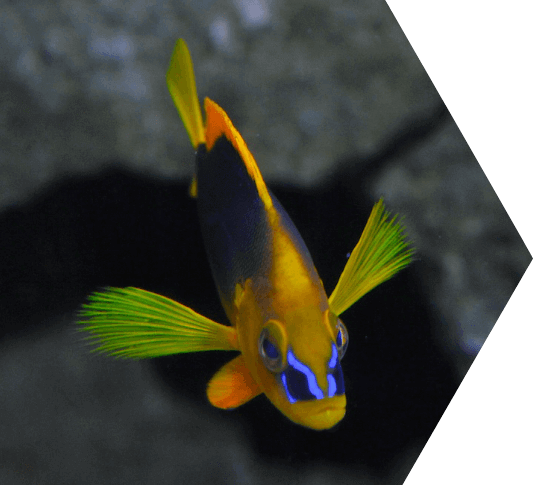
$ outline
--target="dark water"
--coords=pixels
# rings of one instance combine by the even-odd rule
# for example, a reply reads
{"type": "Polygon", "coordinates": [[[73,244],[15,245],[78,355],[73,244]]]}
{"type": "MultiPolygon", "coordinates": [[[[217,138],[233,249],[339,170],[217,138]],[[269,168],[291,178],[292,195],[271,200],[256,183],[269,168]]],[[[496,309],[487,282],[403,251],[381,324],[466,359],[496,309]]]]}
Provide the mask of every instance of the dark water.
{"type": "MultiPolygon", "coordinates": [[[[23,205],[0,214],[0,313],[4,316],[0,333],[2,340],[14,339],[40,328],[48,318],[76,309],[87,293],[103,286],[135,286],[165,294],[218,321],[226,322],[213,284],[201,241],[194,201],[187,197],[187,184],[148,179],[117,170],[91,178],[65,180],[23,205]]],[[[225,413],[229,422],[238,422],[245,430],[257,454],[297,466],[312,462],[338,463],[351,467],[366,467],[377,475],[385,474],[399,456],[407,450],[425,444],[459,384],[451,366],[431,336],[437,318],[432,314],[416,271],[425,262],[419,259],[407,270],[374,290],[342,316],[350,335],[350,345],[343,361],[348,405],[346,418],[333,430],[322,432],[310,431],[290,423],[262,396],[235,411],[225,413]]],[[[353,199],[352,193],[363,193],[344,182],[340,175],[321,188],[305,190],[276,186],[271,187],[295,222],[308,246],[327,291],[331,292],[345,263],[347,254],[357,241],[371,209],[373,201],[353,199]]],[[[153,364],[166,384],[177,393],[195,400],[199,406],[206,406],[205,387],[212,374],[232,356],[228,353],[213,352],[154,359],[153,364]]]]}

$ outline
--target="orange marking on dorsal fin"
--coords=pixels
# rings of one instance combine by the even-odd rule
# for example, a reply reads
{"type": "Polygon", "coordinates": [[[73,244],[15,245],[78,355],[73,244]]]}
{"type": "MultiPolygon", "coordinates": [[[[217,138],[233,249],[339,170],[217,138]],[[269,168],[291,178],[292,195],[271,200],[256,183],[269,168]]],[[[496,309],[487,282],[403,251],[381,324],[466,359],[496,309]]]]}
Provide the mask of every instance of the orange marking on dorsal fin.
{"type": "Polygon", "coordinates": [[[247,170],[248,174],[255,184],[259,195],[264,204],[266,209],[272,208],[272,200],[265,183],[254,158],[243,139],[223,109],[210,99],[206,97],[204,104],[207,119],[205,130],[206,146],[208,151],[212,149],[216,142],[223,134],[239,154],[247,170]]]}

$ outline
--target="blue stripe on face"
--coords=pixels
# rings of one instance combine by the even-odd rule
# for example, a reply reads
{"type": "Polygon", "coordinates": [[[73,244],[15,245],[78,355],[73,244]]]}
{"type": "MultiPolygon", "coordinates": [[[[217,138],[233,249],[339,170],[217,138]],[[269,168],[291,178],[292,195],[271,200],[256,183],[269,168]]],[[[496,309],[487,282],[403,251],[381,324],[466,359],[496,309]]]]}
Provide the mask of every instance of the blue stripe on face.
{"type": "Polygon", "coordinates": [[[328,386],[328,397],[332,397],[336,394],[337,388],[336,380],[335,379],[332,374],[328,374],[327,376],[328,386]]]}
{"type": "Polygon", "coordinates": [[[287,355],[287,361],[288,365],[281,375],[281,380],[284,386],[289,401],[292,402],[291,399],[298,401],[317,399],[322,399],[325,395],[318,385],[317,380],[311,369],[299,361],[290,348],[287,355]]]}
{"type": "Polygon", "coordinates": [[[345,389],[342,369],[340,363],[338,356],[338,351],[335,343],[332,343],[332,356],[328,364],[329,369],[331,369],[331,373],[329,373],[327,377],[328,381],[328,397],[332,397],[336,395],[342,395],[345,393],[345,389]]]}
{"type": "Polygon", "coordinates": [[[287,377],[285,373],[285,372],[281,374],[281,380],[285,389],[286,393],[288,399],[291,404],[295,403],[297,400],[296,398],[292,396],[288,388],[287,381],[287,377]]]}
{"type": "Polygon", "coordinates": [[[328,367],[333,370],[338,362],[338,353],[337,349],[335,345],[332,345],[332,356],[328,364],[328,367]]]}
{"type": "MultiPolygon", "coordinates": [[[[290,348],[287,355],[287,368],[280,374],[280,379],[285,391],[287,398],[291,404],[300,401],[304,401],[324,398],[324,393],[318,385],[316,377],[309,367],[298,360],[290,348]]],[[[344,382],[336,345],[332,342],[332,355],[328,363],[328,373],[327,377],[328,387],[328,397],[344,394],[344,382]]]]}

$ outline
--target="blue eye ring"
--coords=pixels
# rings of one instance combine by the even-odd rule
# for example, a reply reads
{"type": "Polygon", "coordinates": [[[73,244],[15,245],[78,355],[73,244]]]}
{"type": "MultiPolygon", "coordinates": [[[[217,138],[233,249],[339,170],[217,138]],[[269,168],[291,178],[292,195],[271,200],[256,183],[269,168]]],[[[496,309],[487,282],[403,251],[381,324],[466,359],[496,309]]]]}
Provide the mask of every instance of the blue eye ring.
{"type": "Polygon", "coordinates": [[[278,373],[283,370],[283,359],[279,348],[266,327],[261,333],[258,340],[258,346],[259,354],[264,364],[270,371],[278,373]]]}
{"type": "Polygon", "coordinates": [[[335,342],[338,350],[338,357],[340,361],[346,352],[348,345],[349,339],[347,329],[339,318],[337,320],[337,334],[335,342]]]}

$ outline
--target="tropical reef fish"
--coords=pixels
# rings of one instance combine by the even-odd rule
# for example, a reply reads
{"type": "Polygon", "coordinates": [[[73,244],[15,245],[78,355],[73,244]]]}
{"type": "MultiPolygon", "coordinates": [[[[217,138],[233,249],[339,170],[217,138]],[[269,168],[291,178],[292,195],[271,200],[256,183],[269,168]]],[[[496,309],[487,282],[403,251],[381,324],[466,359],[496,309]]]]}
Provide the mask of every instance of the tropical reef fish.
{"type": "Polygon", "coordinates": [[[403,226],[386,212],[381,199],[375,204],[358,243],[353,250],[334,290],[328,298],[305,243],[287,213],[265,183],[254,158],[243,139],[222,108],[207,97],[204,104],[206,119],[204,123],[197,94],[192,62],[186,43],[181,38],[176,44],[167,75],[167,84],[196,153],[195,173],[189,193],[197,199],[198,215],[206,251],[220,299],[231,326],[217,323],[166,297],[136,288],[110,288],[92,294],[82,308],[79,322],[89,341],[96,343],[95,350],[119,357],[138,359],[180,353],[213,350],[240,351],[239,355],[218,370],[207,385],[207,396],[211,404],[222,409],[236,408],[262,393],[288,418],[297,424],[318,430],[331,428],[344,418],[346,410],[345,387],[341,363],[348,344],[348,331],[339,316],[362,296],[409,264],[414,251],[405,237],[403,226]]]}

